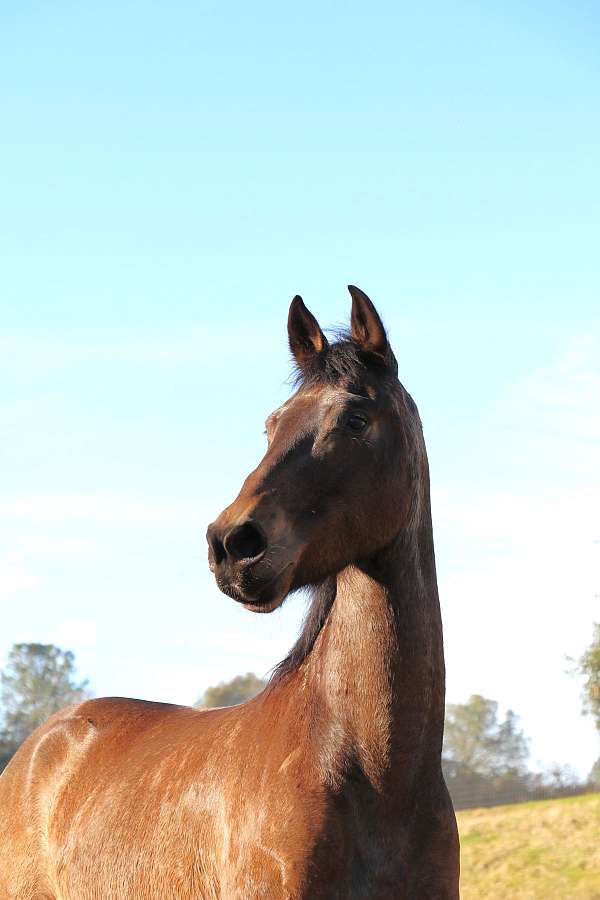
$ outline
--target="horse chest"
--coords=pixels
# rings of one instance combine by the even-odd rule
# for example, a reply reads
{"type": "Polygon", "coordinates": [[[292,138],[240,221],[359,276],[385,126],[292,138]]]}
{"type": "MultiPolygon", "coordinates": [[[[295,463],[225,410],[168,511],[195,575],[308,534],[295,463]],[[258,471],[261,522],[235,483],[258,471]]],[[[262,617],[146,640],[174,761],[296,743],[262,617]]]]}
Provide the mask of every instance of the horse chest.
{"type": "Polygon", "coordinates": [[[347,798],[304,795],[296,797],[296,803],[286,816],[276,819],[269,816],[269,800],[263,807],[264,822],[258,827],[260,816],[251,817],[247,822],[237,819],[239,833],[247,830],[247,839],[237,846],[236,853],[222,869],[221,896],[224,900],[246,900],[263,897],[273,900],[404,900],[404,894],[398,889],[403,880],[402,865],[404,839],[390,836],[389,831],[376,822],[367,823],[355,803],[349,802],[347,798]]]}

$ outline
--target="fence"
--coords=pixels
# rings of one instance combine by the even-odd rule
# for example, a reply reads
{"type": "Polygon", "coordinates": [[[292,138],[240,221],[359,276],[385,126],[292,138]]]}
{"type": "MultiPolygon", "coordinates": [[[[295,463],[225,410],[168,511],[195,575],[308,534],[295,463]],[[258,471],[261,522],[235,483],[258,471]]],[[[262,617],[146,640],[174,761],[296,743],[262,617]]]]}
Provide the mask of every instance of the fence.
{"type": "Polygon", "coordinates": [[[527,802],[537,800],[554,799],[591,793],[600,793],[600,786],[595,783],[580,783],[560,786],[540,785],[528,787],[515,785],[497,786],[491,784],[487,786],[479,785],[476,790],[470,789],[467,785],[447,784],[455,810],[483,807],[489,807],[527,802]]]}

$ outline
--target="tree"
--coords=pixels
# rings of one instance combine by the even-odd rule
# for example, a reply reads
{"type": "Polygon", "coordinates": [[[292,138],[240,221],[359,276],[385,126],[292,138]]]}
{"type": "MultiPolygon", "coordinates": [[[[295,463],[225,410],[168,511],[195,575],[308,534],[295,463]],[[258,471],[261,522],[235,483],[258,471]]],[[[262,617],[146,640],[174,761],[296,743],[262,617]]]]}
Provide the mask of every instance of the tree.
{"type": "Polygon", "coordinates": [[[589,783],[600,788],[600,756],[595,762],[591,769],[587,779],[588,783],[589,783]]]}
{"type": "Polygon", "coordinates": [[[76,684],[74,656],[72,652],[63,650],[51,644],[20,643],[14,645],[9,653],[7,665],[0,676],[2,711],[2,723],[0,731],[0,767],[3,758],[5,764],[25,738],[52,714],[64,706],[83,700],[87,695],[87,680],[76,684]]]}
{"type": "Polygon", "coordinates": [[[213,708],[239,704],[253,697],[265,688],[266,682],[250,671],[244,675],[237,676],[228,682],[221,682],[215,686],[209,687],[197,702],[195,706],[213,708]]]}
{"type": "Polygon", "coordinates": [[[583,689],[583,709],[585,714],[590,714],[594,719],[596,727],[600,732],[600,623],[594,624],[592,641],[579,660],[576,672],[586,677],[583,689]]]}
{"type": "Polygon", "coordinates": [[[472,695],[465,704],[450,704],[447,709],[445,731],[444,754],[447,760],[483,778],[495,778],[508,775],[522,775],[525,771],[525,762],[529,755],[527,739],[518,726],[518,718],[512,710],[508,710],[504,721],[498,721],[498,703],[479,695],[472,695]]]}
{"type": "Polygon", "coordinates": [[[526,770],[525,764],[528,754],[527,740],[518,726],[518,717],[509,709],[503,722],[498,719],[498,705],[495,701],[473,694],[465,704],[448,705],[445,730],[443,769],[447,785],[456,808],[462,808],[512,802],[528,795],[532,786],[530,773],[526,770]]]}

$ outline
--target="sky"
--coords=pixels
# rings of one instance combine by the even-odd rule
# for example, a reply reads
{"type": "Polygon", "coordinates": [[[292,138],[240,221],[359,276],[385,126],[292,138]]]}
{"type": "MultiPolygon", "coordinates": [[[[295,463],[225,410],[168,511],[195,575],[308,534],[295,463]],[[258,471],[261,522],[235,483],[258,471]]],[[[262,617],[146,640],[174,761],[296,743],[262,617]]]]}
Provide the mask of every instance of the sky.
{"type": "Polygon", "coordinates": [[[290,298],[299,292],[324,327],[347,322],[351,303],[344,285],[355,282],[373,298],[387,326],[403,382],[420,407],[430,459],[434,524],[450,703],[478,692],[517,712],[531,743],[531,767],[567,764],[584,776],[600,752],[592,720],[581,715],[581,680],[568,674],[600,618],[600,278],[598,264],[600,213],[599,12],[595,4],[351,3],[59,3],[31,2],[0,10],[0,98],[2,104],[0,258],[0,658],[18,641],[54,642],[75,652],[80,677],[87,677],[94,692],[193,703],[207,686],[251,669],[264,676],[292,644],[305,608],[300,594],[271,616],[254,616],[218,592],[208,571],[204,532],[264,453],[263,419],[291,393],[285,325],[290,298]]]}

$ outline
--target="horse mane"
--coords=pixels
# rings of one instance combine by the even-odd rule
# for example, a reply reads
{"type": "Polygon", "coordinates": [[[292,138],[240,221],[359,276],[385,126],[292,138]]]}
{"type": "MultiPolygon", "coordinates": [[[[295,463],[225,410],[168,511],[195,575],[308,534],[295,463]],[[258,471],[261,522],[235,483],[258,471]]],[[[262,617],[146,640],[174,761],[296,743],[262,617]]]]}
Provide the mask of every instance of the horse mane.
{"type": "Polygon", "coordinates": [[[311,652],[318,636],[326,622],[336,597],[336,576],[332,575],[310,589],[311,599],[305,616],[300,634],[287,656],[273,668],[269,684],[274,684],[287,675],[297,670],[311,652]]]}
{"type": "MultiPolygon", "coordinates": [[[[331,385],[344,381],[355,383],[359,382],[367,369],[373,366],[376,361],[372,355],[366,354],[353,339],[349,330],[341,328],[333,330],[333,341],[321,352],[305,358],[301,366],[295,361],[291,379],[292,384],[297,387],[304,385],[325,384],[331,385]]],[[[386,368],[380,364],[379,369],[386,368]]]]}
{"type": "MultiPolygon", "coordinates": [[[[333,329],[333,341],[320,353],[316,353],[304,359],[301,366],[295,361],[291,381],[295,387],[308,386],[319,384],[337,384],[341,381],[356,384],[361,380],[367,369],[377,368],[379,373],[389,377],[394,382],[398,374],[393,367],[372,354],[366,352],[353,340],[351,332],[346,328],[333,329]]],[[[395,360],[392,355],[392,360],[395,366],[395,360]]]]}

